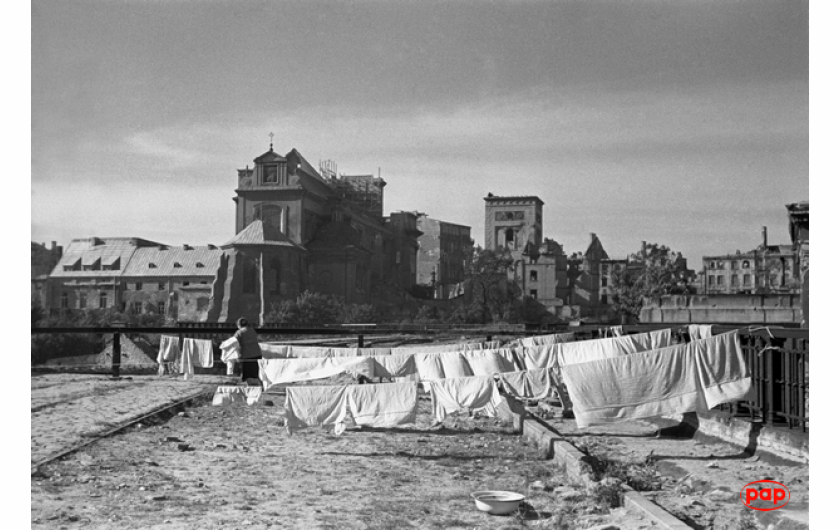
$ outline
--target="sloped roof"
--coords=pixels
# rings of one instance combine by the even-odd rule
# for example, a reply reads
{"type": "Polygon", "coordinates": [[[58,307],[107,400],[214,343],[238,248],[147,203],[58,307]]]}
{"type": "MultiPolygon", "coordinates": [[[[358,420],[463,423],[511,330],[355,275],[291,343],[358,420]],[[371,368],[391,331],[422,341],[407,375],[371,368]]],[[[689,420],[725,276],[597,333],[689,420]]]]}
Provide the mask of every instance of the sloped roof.
{"type": "Polygon", "coordinates": [[[273,151],[273,147],[270,150],[254,159],[254,163],[279,162],[286,161],[286,158],[279,154],[273,151]]]}
{"type": "Polygon", "coordinates": [[[809,201],[805,200],[807,201],[803,201],[792,203],[785,206],[791,214],[808,214],[809,210],[809,201]]]}
{"type": "Polygon", "coordinates": [[[214,276],[219,267],[220,259],[224,252],[221,248],[204,246],[205,247],[162,247],[138,248],[121,275],[126,277],[161,276],[214,276]]]}
{"type": "Polygon", "coordinates": [[[301,169],[307,174],[323,182],[325,182],[319,171],[314,168],[305,158],[301,153],[294,148],[287,154],[287,158],[295,158],[297,159],[301,169]]]}
{"type": "Polygon", "coordinates": [[[60,260],[51,273],[52,277],[108,277],[119,276],[126,267],[133,253],[142,248],[152,247],[160,244],[139,238],[107,238],[91,237],[93,238],[73,239],[65,250],[60,260]],[[75,266],[80,262],[85,265],[92,265],[98,261],[102,264],[110,265],[120,259],[120,270],[74,270],[64,271],[65,266],[75,266]]]}
{"type": "Polygon", "coordinates": [[[584,254],[585,258],[591,261],[596,261],[609,259],[609,257],[602,245],[599,238],[593,234],[593,237],[591,242],[584,254]]]}
{"type": "Polygon", "coordinates": [[[251,245],[260,246],[279,246],[305,250],[304,248],[293,241],[287,236],[274,227],[266,223],[262,220],[255,220],[233,238],[221,246],[223,248],[229,248],[235,246],[251,245]]]}
{"type": "Polygon", "coordinates": [[[488,194],[484,199],[486,202],[503,201],[527,201],[536,202],[540,204],[540,205],[544,205],[544,202],[537,196],[496,196],[492,194],[488,194]]]}

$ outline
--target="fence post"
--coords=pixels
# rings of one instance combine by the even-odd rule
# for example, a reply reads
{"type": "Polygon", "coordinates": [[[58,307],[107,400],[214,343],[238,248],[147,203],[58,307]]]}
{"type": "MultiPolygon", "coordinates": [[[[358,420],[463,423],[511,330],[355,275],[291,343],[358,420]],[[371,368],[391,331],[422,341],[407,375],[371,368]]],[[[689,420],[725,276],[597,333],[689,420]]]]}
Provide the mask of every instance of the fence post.
{"type": "Polygon", "coordinates": [[[118,332],[114,332],[113,335],[112,358],[112,378],[119,378],[120,374],[121,356],[121,342],[120,338],[121,334],[118,332]]]}
{"type": "MultiPolygon", "coordinates": [[[[763,412],[763,417],[765,425],[773,425],[774,391],[774,365],[773,350],[764,350],[765,364],[767,370],[766,377],[766,387],[767,391],[765,405],[763,412]]],[[[765,342],[768,346],[772,344],[769,340],[765,342]]]]}
{"type": "Polygon", "coordinates": [[[358,337],[357,347],[360,348],[364,348],[364,336],[363,334],[359,334],[358,337]]]}

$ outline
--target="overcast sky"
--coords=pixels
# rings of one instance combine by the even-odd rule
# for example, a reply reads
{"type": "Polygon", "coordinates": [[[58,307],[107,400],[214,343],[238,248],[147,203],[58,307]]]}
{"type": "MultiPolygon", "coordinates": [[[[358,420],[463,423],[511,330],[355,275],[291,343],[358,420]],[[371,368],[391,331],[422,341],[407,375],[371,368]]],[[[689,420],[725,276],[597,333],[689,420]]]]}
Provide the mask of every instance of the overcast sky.
{"type": "Polygon", "coordinates": [[[536,195],[544,199],[544,235],[562,243],[568,253],[585,250],[591,232],[597,233],[612,258],[623,258],[646,239],[684,252],[691,267],[701,268],[700,256],[755,248],[766,225],[772,243],[789,243],[785,204],[808,199],[808,3],[791,0],[692,1],[444,2],[360,2],[64,1],[32,0],[32,116],[31,240],[67,245],[73,237],[138,236],[170,244],[220,244],[233,236],[236,172],[266,150],[272,131],[277,152],[296,148],[314,165],[331,158],[344,173],[379,173],[386,180],[385,211],[419,210],[439,219],[471,226],[476,242],[483,244],[484,195],[536,195]]]}

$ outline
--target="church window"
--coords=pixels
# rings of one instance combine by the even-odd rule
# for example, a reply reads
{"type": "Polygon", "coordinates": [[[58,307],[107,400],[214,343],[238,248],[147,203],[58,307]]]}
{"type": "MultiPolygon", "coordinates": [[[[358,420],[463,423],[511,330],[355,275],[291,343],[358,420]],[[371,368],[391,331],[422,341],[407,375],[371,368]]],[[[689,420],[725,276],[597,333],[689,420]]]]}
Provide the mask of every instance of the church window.
{"type": "Polygon", "coordinates": [[[279,182],[278,177],[278,165],[267,165],[263,167],[263,184],[276,184],[279,182]]]}

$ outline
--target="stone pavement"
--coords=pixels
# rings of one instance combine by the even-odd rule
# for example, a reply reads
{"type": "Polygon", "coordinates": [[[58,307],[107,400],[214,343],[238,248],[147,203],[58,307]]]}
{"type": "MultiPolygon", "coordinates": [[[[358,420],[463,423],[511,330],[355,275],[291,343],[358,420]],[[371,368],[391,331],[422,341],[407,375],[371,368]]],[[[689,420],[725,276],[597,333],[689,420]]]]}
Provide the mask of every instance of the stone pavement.
{"type": "Polygon", "coordinates": [[[161,407],[214,389],[220,384],[230,383],[231,378],[215,375],[197,375],[188,382],[179,376],[135,375],[116,379],[103,375],[51,374],[31,377],[31,464],[35,463],[69,449],[91,437],[109,430],[161,407]]]}
{"type": "Polygon", "coordinates": [[[751,482],[764,479],[782,482],[790,491],[790,502],[782,508],[768,512],[753,512],[759,523],[765,527],[772,525],[777,530],[801,530],[809,527],[809,464],[786,460],[763,450],[749,451],[744,447],[698,433],[691,434],[674,430],[680,422],[662,418],[630,421],[578,429],[573,418],[563,418],[559,408],[552,414],[551,407],[542,405],[537,409],[532,409],[534,414],[542,417],[541,422],[564,440],[580,450],[585,449],[612,459],[629,462],[652,462],[662,483],[660,491],[644,491],[642,495],[679,518],[700,527],[717,528],[736,520],[745,510],[740,498],[741,489],[751,482]]]}

